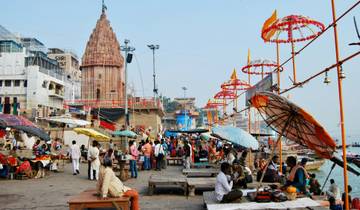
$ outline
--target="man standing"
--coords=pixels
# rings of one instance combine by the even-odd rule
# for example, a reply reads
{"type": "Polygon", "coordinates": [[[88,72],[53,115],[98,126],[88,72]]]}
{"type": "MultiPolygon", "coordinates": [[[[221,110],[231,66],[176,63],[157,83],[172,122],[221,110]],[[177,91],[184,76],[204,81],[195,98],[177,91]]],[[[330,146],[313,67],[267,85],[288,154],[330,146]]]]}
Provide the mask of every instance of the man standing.
{"type": "Polygon", "coordinates": [[[225,162],[224,161],[221,165],[221,170],[217,176],[216,178],[215,191],[216,198],[219,202],[224,203],[228,203],[242,197],[242,191],[232,190],[233,184],[233,182],[230,175],[231,173],[231,167],[229,163],[225,162]]]}
{"type": "Polygon", "coordinates": [[[98,142],[97,141],[93,141],[93,147],[90,148],[88,152],[89,152],[89,159],[91,162],[90,176],[90,180],[94,180],[94,179],[98,180],[99,172],[100,163],[99,156],[98,142]]]}
{"type": "Polygon", "coordinates": [[[144,146],[143,144],[142,151],[144,155],[144,169],[146,170],[150,170],[151,168],[150,158],[151,156],[152,151],[152,147],[149,142],[149,139],[146,139],[146,142],[144,146]]]}
{"type": "Polygon", "coordinates": [[[162,146],[158,140],[156,140],[155,143],[154,154],[156,158],[156,170],[162,171],[161,170],[162,161],[164,157],[164,151],[162,146]]]}
{"type": "Polygon", "coordinates": [[[190,169],[190,165],[191,157],[192,149],[190,144],[189,144],[187,140],[185,140],[184,143],[185,160],[185,167],[186,169],[190,169]]]}
{"type": "Polygon", "coordinates": [[[77,145],[75,139],[74,141],[73,139],[72,144],[70,148],[70,155],[72,160],[73,174],[74,175],[76,175],[80,173],[79,170],[79,162],[81,154],[80,149],[81,148],[77,145]]]}

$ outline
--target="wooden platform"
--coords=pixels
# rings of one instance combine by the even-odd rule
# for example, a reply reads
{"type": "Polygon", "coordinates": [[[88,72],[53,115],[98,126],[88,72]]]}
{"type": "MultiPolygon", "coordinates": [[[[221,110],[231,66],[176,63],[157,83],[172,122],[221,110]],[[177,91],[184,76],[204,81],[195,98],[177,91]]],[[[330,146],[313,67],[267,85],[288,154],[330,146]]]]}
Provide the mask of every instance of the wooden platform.
{"type": "Polygon", "coordinates": [[[189,169],[183,169],[182,173],[186,176],[189,177],[197,176],[198,177],[202,177],[215,176],[219,173],[219,169],[211,168],[193,168],[189,169]]]}
{"type": "MultiPolygon", "coordinates": [[[[308,198],[303,198],[292,201],[279,202],[277,203],[272,202],[266,203],[262,203],[250,202],[244,197],[231,203],[219,203],[216,199],[214,190],[213,191],[205,192],[203,194],[204,207],[209,210],[226,210],[224,209],[230,210],[234,209],[238,210],[265,209],[283,209],[302,210],[306,210],[310,209],[317,210],[324,210],[329,208],[320,205],[322,204],[318,201],[312,200],[308,198]]],[[[244,195],[247,190],[244,190],[244,195]]]]}
{"type": "Polygon", "coordinates": [[[96,190],[88,190],[81,193],[70,198],[68,202],[69,206],[69,210],[80,210],[88,208],[114,208],[117,210],[129,210],[130,208],[130,199],[131,198],[127,197],[109,198],[105,200],[104,200],[99,197],[95,196],[96,190]]]}
{"type": "Polygon", "coordinates": [[[188,194],[190,196],[195,196],[195,189],[198,188],[205,188],[213,190],[215,189],[216,178],[214,177],[208,177],[204,178],[187,178],[188,194]]]}
{"type": "Polygon", "coordinates": [[[167,164],[170,165],[183,165],[183,158],[181,157],[167,157],[167,164]]]}
{"type": "Polygon", "coordinates": [[[149,178],[148,189],[148,193],[149,195],[153,195],[154,189],[159,186],[170,186],[170,185],[174,186],[178,186],[184,190],[184,195],[188,194],[187,193],[187,182],[185,177],[179,176],[169,176],[157,175],[153,175],[149,178]]]}

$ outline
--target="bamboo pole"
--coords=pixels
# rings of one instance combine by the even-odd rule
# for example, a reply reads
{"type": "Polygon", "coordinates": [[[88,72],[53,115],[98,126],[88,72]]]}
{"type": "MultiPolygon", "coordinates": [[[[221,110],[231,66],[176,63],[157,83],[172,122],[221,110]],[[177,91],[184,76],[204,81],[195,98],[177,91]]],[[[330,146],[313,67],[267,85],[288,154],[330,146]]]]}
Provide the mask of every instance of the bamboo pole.
{"type": "Polygon", "coordinates": [[[292,28],[290,28],[289,35],[291,36],[289,36],[291,43],[292,57],[293,73],[293,84],[295,85],[297,84],[296,77],[296,70],[295,55],[295,48],[293,40],[293,35],[292,28]]]}
{"type": "Polygon", "coordinates": [[[341,130],[342,142],[343,160],[344,164],[343,171],[344,179],[345,201],[345,209],[347,210],[349,209],[348,192],[348,179],[347,170],[346,149],[346,142],[345,125],[343,105],[342,83],[340,64],[339,63],[340,58],[338,42],[337,25],[335,22],[336,21],[336,17],[335,4],[334,0],[331,0],[332,12],[332,16],[334,24],[333,26],[334,32],[334,42],[335,46],[337,70],[338,86],[339,103],[340,107],[340,120],[341,130]]]}
{"type": "MultiPolygon", "coordinates": [[[[249,105],[248,116],[248,132],[251,133],[251,108],[249,105]]],[[[248,66],[250,63],[250,49],[248,49],[247,64],[248,66]]],[[[251,76],[249,72],[248,73],[248,84],[251,85],[251,76]]]]}
{"type": "MultiPolygon", "coordinates": [[[[277,81],[278,91],[277,91],[280,96],[280,58],[279,47],[279,43],[276,43],[277,65],[277,81]]],[[[279,154],[280,168],[279,170],[281,174],[283,173],[282,168],[282,164],[283,160],[282,155],[282,144],[281,137],[280,135],[279,144],[279,154]]]]}

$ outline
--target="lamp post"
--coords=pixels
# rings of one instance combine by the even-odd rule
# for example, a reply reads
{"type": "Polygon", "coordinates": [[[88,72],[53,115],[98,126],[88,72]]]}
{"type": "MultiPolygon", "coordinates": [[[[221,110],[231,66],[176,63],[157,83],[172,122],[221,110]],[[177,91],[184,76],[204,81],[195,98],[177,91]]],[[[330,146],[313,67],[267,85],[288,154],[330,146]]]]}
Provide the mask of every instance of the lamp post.
{"type": "Polygon", "coordinates": [[[152,45],[147,45],[153,52],[153,85],[154,87],[153,88],[154,98],[155,100],[158,93],[158,90],[156,86],[156,80],[155,65],[155,50],[159,49],[159,45],[155,45],[151,44],[152,45]]]}
{"type": "MultiPolygon", "coordinates": [[[[125,88],[124,92],[125,102],[125,129],[127,130],[129,122],[128,108],[127,83],[127,63],[131,63],[132,58],[132,54],[128,52],[136,51],[135,50],[135,48],[128,45],[130,42],[130,40],[126,39],[124,41],[125,45],[120,47],[122,52],[123,50],[125,53],[125,83],[124,88],[125,88]]],[[[126,139],[127,141],[127,136],[126,139]]]]}

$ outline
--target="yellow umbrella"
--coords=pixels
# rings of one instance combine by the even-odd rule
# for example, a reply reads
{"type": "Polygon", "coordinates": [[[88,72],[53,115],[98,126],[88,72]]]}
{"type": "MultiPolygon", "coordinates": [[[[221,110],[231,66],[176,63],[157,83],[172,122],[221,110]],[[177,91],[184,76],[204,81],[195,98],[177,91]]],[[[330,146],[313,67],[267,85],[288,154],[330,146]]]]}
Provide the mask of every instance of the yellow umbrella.
{"type": "Polygon", "coordinates": [[[101,141],[101,140],[105,141],[110,139],[111,138],[93,129],[89,128],[74,128],[74,130],[76,133],[85,135],[97,140],[101,141]]]}

